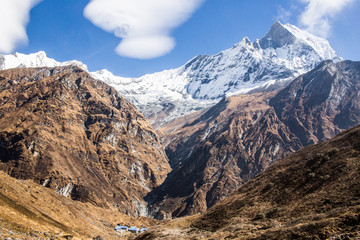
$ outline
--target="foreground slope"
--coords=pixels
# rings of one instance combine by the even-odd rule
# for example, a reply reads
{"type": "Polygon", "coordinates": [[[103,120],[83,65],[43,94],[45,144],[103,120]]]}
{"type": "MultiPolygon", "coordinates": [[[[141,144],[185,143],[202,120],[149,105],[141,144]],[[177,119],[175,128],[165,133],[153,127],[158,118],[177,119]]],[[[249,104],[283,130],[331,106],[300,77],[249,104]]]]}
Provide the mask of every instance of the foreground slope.
{"type": "Polygon", "coordinates": [[[320,142],[328,139],[343,131],[360,123],[360,62],[344,61],[337,64],[326,60],[316,68],[309,72],[296,78],[289,86],[277,93],[259,93],[247,94],[226,98],[210,109],[177,120],[162,128],[166,150],[173,171],[159,188],[154,189],[146,198],[149,203],[154,215],[158,217],[171,217],[197,213],[207,209],[277,160],[307,145],[320,142]]]}
{"type": "Polygon", "coordinates": [[[59,67],[55,68],[13,69],[0,72],[0,168],[12,176],[21,179],[33,179],[40,184],[53,189],[60,194],[85,202],[90,202],[100,206],[116,206],[120,212],[135,215],[146,215],[143,198],[151,189],[162,183],[170,169],[167,159],[156,134],[151,126],[143,116],[133,105],[121,97],[115,90],[104,83],[94,79],[86,72],[76,67],[59,67]]]}
{"type": "Polygon", "coordinates": [[[143,235],[138,239],[190,239],[194,238],[211,239],[353,239],[360,236],[360,125],[350,130],[341,134],[327,142],[305,148],[274,164],[262,173],[248,182],[238,190],[200,216],[196,216],[170,221],[143,235]]]}
{"type": "Polygon", "coordinates": [[[46,188],[36,183],[32,180],[19,180],[11,177],[0,170],[0,233],[1,239],[72,239],[93,239],[98,236],[107,239],[128,239],[127,237],[119,235],[113,230],[116,224],[142,226],[148,227],[155,223],[154,220],[145,218],[133,218],[118,212],[115,207],[101,208],[88,203],[83,203],[72,200],[56,193],[51,189],[46,188]]]}

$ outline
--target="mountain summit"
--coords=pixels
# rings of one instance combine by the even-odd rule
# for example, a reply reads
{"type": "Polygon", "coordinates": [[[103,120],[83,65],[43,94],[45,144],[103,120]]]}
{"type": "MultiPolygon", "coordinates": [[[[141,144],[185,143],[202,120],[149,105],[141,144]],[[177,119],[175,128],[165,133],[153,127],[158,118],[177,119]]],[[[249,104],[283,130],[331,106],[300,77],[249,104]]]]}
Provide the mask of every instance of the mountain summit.
{"type": "Polygon", "coordinates": [[[153,215],[160,218],[165,217],[176,217],[204,211],[235,190],[257,174],[263,171],[273,163],[287,155],[308,145],[328,140],[343,131],[360,123],[360,83],[360,62],[344,61],[337,63],[330,61],[324,61],[311,71],[298,77],[282,90],[273,92],[245,94],[225,98],[212,108],[178,119],[160,129],[164,134],[165,148],[172,170],[165,181],[159,188],[155,188],[147,197],[153,215]],[[157,211],[161,205],[161,212],[157,211]]]}
{"type": "Polygon", "coordinates": [[[292,44],[296,41],[296,37],[283,25],[277,20],[272,26],[269,32],[260,40],[260,44],[261,48],[265,49],[268,48],[280,48],[286,45],[292,44]]]}
{"type": "Polygon", "coordinates": [[[272,26],[270,30],[259,42],[262,49],[274,48],[273,49],[283,48],[290,45],[302,45],[307,47],[311,47],[321,58],[326,59],[331,59],[337,61],[342,60],[331,47],[329,43],[326,39],[320,38],[301,30],[298,28],[290,24],[282,25],[278,19],[272,26]]]}

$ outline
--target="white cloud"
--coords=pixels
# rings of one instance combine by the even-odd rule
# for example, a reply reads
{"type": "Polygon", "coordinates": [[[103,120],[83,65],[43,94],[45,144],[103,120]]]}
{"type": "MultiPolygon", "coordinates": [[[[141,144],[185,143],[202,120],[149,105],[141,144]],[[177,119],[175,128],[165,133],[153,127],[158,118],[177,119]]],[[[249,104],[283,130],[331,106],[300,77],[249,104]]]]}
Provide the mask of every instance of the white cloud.
{"type": "Polygon", "coordinates": [[[30,16],[30,11],[35,5],[42,0],[0,0],[0,53],[10,53],[20,44],[27,43],[28,38],[26,32],[26,26],[29,21],[30,16]]]}
{"type": "Polygon", "coordinates": [[[299,19],[301,24],[306,27],[308,31],[313,33],[319,36],[326,37],[329,35],[331,28],[331,20],[346,7],[356,0],[300,0],[307,5],[305,11],[301,14],[299,19]]]}
{"type": "Polygon", "coordinates": [[[129,57],[141,59],[148,59],[162,56],[170,52],[175,47],[175,41],[170,35],[171,31],[189,19],[194,11],[199,7],[204,0],[91,0],[84,10],[84,14],[92,23],[106,31],[113,33],[122,40],[115,50],[119,55],[129,57]]]}

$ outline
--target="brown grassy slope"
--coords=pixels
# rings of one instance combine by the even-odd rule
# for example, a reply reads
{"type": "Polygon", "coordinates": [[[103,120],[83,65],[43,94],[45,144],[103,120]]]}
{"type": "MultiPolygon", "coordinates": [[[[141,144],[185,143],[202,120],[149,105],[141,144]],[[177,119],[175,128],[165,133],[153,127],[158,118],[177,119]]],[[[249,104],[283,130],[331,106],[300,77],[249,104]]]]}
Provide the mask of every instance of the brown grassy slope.
{"type": "Polygon", "coordinates": [[[141,218],[136,219],[120,213],[114,207],[107,209],[96,207],[88,203],[83,203],[69,199],[56,193],[52,190],[41,186],[35,183],[31,180],[17,180],[0,171],[0,236],[4,238],[8,237],[12,238],[29,239],[59,239],[64,237],[70,235],[78,239],[90,239],[99,236],[109,239],[121,239],[113,230],[114,226],[119,223],[126,225],[147,226],[151,226],[155,221],[151,219],[141,218]]]}
{"type": "Polygon", "coordinates": [[[137,216],[142,211],[139,206],[148,191],[162,182],[170,170],[167,159],[156,134],[149,123],[135,107],[119,95],[116,90],[102,82],[94,79],[87,73],[78,68],[70,67],[56,68],[18,69],[12,69],[0,72],[0,168],[12,176],[21,179],[32,179],[57,191],[64,192],[68,186],[68,193],[73,199],[94,203],[98,205],[118,206],[119,211],[137,216]]]}
{"type": "Polygon", "coordinates": [[[327,142],[307,147],[276,163],[254,178],[224,200],[210,209],[204,214],[179,228],[164,226],[162,230],[147,232],[139,239],[169,239],[173,238],[182,239],[189,239],[193,237],[203,237],[207,239],[324,239],[332,238],[339,239],[341,234],[347,234],[349,238],[360,235],[360,126],[339,135],[327,142]]]}

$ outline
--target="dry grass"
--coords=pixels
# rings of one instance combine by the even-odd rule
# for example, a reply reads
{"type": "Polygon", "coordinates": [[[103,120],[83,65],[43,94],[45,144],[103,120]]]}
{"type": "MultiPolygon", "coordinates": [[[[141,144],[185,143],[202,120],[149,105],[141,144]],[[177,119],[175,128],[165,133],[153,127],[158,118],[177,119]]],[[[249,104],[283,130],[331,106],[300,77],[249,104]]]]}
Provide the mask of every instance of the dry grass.
{"type": "Polygon", "coordinates": [[[126,239],[135,237],[132,234],[121,237],[112,230],[116,224],[143,226],[149,227],[157,221],[146,218],[133,218],[119,212],[114,208],[102,208],[94,206],[88,203],[83,203],[66,198],[56,193],[52,190],[41,186],[35,183],[31,180],[18,180],[10,177],[6,174],[0,171],[0,236],[5,237],[25,239],[55,239],[68,237],[72,236],[76,239],[91,239],[100,236],[106,239],[126,239]]]}

